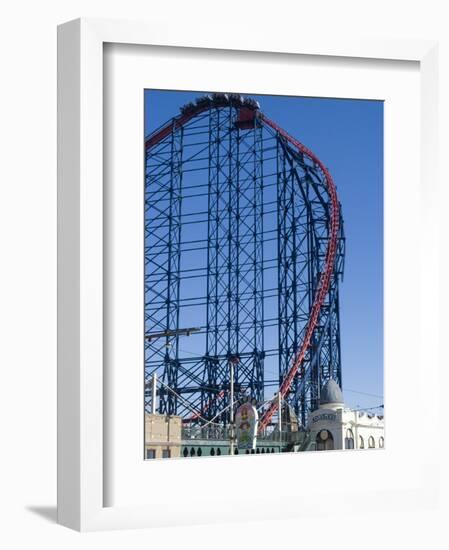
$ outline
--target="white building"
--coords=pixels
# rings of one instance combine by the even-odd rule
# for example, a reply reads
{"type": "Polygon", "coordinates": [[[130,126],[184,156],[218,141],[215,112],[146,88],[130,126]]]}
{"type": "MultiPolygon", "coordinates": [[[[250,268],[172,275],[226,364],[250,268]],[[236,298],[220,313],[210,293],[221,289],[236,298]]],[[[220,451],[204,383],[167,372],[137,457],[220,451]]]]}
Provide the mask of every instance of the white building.
{"type": "Polygon", "coordinates": [[[311,449],[320,450],[384,448],[384,417],[377,415],[345,408],[343,396],[340,388],[334,380],[329,380],[322,389],[319,408],[310,414],[308,424],[311,440],[311,449]]]}

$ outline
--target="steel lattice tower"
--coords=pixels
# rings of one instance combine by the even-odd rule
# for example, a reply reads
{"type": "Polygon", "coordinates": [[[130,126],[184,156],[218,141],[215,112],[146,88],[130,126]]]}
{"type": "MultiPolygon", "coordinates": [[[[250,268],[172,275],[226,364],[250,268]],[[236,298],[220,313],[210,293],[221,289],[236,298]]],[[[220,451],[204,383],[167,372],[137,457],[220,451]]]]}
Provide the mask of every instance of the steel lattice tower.
{"type": "MultiPolygon", "coordinates": [[[[146,382],[156,371],[161,382],[158,392],[159,413],[180,414],[187,423],[216,418],[225,424],[228,420],[230,362],[234,369],[236,395],[249,397],[262,404],[268,387],[278,386],[304,423],[310,410],[316,408],[321,386],[331,377],[341,385],[341,368],[338,283],[343,272],[344,240],[341,210],[330,175],[317,158],[261,112],[257,103],[233,94],[212,94],[183,107],[181,113],[146,138],[145,193],[145,367],[146,382]]],[[[146,407],[150,407],[151,393],[146,390],[146,407]]]]}

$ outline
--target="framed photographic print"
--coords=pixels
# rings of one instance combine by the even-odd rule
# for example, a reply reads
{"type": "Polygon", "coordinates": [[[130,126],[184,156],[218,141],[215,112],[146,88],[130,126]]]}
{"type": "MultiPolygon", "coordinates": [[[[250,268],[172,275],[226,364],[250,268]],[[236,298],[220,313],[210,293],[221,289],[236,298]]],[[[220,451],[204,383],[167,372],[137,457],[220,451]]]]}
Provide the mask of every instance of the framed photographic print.
{"type": "Polygon", "coordinates": [[[138,527],[271,518],[329,513],[321,505],[338,499],[348,513],[364,505],[415,510],[436,503],[438,480],[425,474],[440,460],[431,446],[409,447],[418,430],[434,430],[438,403],[430,404],[413,425],[403,415],[438,379],[438,330],[426,320],[437,317],[437,304],[423,295],[439,265],[434,250],[422,243],[435,242],[437,186],[433,146],[437,141],[434,79],[439,67],[434,43],[385,41],[315,42],[309,37],[291,43],[279,36],[270,40],[240,37],[226,44],[158,30],[155,25],[82,19],[59,27],[59,304],[58,515],[60,523],[81,530],[138,527]],[[415,296],[414,316],[406,309],[410,295],[415,296]]]}
{"type": "Polygon", "coordinates": [[[382,312],[383,308],[383,101],[244,95],[234,93],[145,90],[145,459],[195,457],[321,450],[384,448],[382,312]],[[326,164],[294,136],[301,135],[328,156],[326,164]],[[346,294],[338,289],[346,270],[346,294]],[[342,379],[345,372],[347,400],[342,395],[342,379]],[[333,166],[339,190],[326,166],[333,166]],[[345,262],[346,248],[352,244],[349,262],[345,262]],[[264,114],[271,111],[277,113],[277,122],[264,114]],[[342,216],[345,202],[348,214],[342,216]]]}

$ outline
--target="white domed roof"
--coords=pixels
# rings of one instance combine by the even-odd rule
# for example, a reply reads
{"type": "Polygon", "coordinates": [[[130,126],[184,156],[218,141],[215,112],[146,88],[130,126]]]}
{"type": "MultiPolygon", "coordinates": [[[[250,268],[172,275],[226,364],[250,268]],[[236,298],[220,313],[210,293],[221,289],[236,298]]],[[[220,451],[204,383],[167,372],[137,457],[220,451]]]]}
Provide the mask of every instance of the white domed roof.
{"type": "Polygon", "coordinates": [[[329,379],[323,387],[321,391],[320,400],[320,405],[344,404],[344,399],[340,388],[336,381],[329,379]]]}

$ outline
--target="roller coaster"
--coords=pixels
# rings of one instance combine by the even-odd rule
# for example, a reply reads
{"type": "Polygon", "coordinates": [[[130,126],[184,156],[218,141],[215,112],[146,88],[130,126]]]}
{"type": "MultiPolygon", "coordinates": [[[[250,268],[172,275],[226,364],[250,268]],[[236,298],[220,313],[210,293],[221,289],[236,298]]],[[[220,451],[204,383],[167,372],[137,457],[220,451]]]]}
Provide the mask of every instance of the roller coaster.
{"type": "Polygon", "coordinates": [[[263,113],[258,102],[238,94],[213,93],[181,107],[180,112],[145,138],[145,408],[164,414],[181,416],[185,425],[214,423],[225,426],[230,422],[230,408],[240,401],[251,400],[260,411],[259,432],[269,429],[281,403],[286,403],[304,426],[310,412],[317,408],[322,386],[332,378],[342,387],[339,306],[339,283],[343,277],[345,249],[343,218],[335,184],[328,169],[314,153],[263,113]],[[160,382],[155,392],[151,391],[151,381],[156,376],[160,382]]]}

